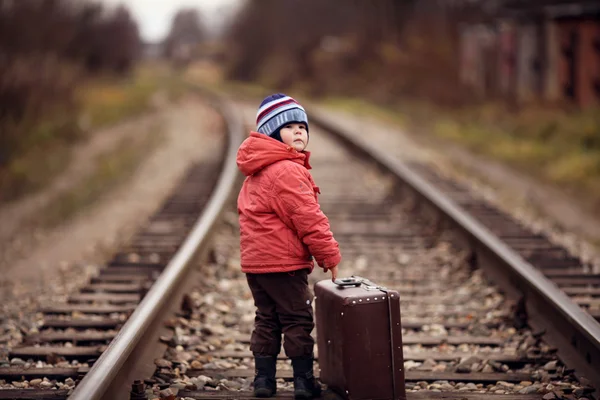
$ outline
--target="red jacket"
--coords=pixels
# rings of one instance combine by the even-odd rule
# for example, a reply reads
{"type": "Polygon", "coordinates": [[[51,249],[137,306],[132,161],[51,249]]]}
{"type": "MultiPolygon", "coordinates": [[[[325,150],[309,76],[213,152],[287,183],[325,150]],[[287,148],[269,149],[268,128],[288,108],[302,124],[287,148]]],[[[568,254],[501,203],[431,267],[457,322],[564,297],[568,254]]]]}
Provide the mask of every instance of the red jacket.
{"type": "Polygon", "coordinates": [[[237,165],[246,177],[238,198],[238,208],[241,237],[241,261],[242,271],[246,273],[265,273],[284,272],[308,268],[312,271],[313,267],[312,255],[321,267],[332,267],[340,263],[341,257],[338,244],[333,237],[327,217],[323,214],[317,201],[319,190],[308,171],[310,152],[300,152],[263,134],[252,132],[239,148],[237,156],[237,165]]]}

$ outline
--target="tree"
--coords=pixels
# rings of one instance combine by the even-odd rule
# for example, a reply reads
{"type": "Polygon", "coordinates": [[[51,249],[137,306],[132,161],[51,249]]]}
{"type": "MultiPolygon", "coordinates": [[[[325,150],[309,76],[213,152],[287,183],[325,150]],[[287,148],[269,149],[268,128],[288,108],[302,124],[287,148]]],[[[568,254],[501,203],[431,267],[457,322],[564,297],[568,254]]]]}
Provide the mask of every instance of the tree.
{"type": "Polygon", "coordinates": [[[109,72],[125,73],[132,66],[137,54],[139,41],[137,25],[126,8],[122,7],[109,11],[100,5],[89,0],[0,0],[0,173],[18,154],[54,135],[65,139],[76,137],[78,127],[71,116],[77,113],[76,90],[85,73],[109,72]],[[42,120],[44,129],[33,129],[42,120]]]}
{"type": "Polygon", "coordinates": [[[196,9],[186,8],[178,11],[173,18],[169,34],[165,40],[165,56],[173,60],[180,62],[187,63],[192,56],[194,50],[200,43],[206,39],[206,30],[202,23],[199,13],[196,9]]]}
{"type": "Polygon", "coordinates": [[[104,23],[104,29],[105,33],[102,37],[104,41],[104,45],[109,63],[111,69],[119,73],[123,73],[129,71],[140,50],[140,42],[139,33],[137,25],[126,8],[120,5],[115,11],[111,17],[104,23]]]}

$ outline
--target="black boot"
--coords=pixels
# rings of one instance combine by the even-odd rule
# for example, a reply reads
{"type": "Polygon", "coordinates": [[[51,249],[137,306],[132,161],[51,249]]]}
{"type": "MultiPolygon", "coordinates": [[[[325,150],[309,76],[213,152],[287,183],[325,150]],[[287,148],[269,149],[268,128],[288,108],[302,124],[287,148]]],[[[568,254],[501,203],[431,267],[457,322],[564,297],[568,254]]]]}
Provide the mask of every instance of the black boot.
{"type": "Polygon", "coordinates": [[[270,356],[255,356],[255,368],[254,391],[254,397],[264,398],[271,397],[276,393],[276,382],[275,378],[276,372],[276,357],[270,356]]]}
{"type": "Polygon", "coordinates": [[[313,375],[313,356],[308,357],[292,358],[293,373],[294,381],[294,398],[303,400],[306,399],[312,399],[321,395],[321,387],[313,375]]]}

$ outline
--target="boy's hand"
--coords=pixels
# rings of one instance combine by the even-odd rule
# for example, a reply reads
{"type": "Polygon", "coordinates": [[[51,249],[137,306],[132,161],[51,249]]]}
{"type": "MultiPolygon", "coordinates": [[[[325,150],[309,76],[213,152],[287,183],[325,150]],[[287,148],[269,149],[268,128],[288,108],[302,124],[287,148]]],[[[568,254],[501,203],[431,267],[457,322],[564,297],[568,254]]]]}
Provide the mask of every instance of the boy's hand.
{"type": "Polygon", "coordinates": [[[334,281],[337,279],[338,267],[336,266],[328,268],[326,268],[323,270],[326,272],[331,271],[332,277],[332,281],[334,281]]]}

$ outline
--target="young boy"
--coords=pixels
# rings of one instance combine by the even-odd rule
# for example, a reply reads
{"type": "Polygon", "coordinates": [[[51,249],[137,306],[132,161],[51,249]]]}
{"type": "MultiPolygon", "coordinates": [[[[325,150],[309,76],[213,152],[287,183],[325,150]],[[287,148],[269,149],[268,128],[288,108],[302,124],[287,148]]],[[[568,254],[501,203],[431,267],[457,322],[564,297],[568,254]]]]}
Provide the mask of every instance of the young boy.
{"type": "Polygon", "coordinates": [[[310,399],[320,395],[321,388],[313,377],[313,356],[314,340],[311,335],[314,326],[311,294],[307,277],[314,267],[312,256],[323,269],[332,273],[332,280],[337,278],[337,266],[341,259],[338,243],[334,240],[327,218],[320,209],[317,199],[318,189],[308,171],[310,153],[305,150],[309,140],[307,116],[303,108],[292,98],[279,93],[264,99],[257,113],[257,132],[252,132],[240,147],[237,156],[237,165],[246,177],[238,198],[241,239],[241,267],[247,278],[257,309],[250,347],[255,358],[254,396],[259,397],[272,397],[276,391],[276,360],[281,348],[281,334],[285,337],[284,347],[286,354],[292,361],[294,381],[294,394],[296,399],[310,399]]]}

